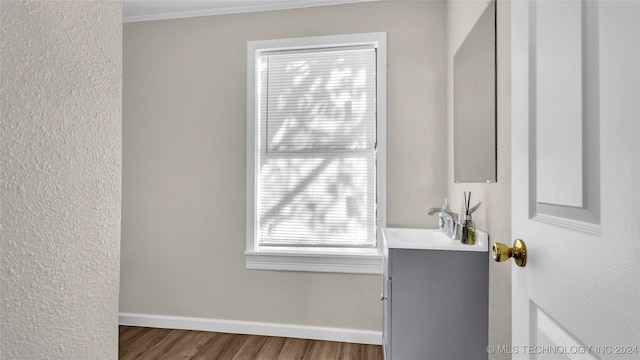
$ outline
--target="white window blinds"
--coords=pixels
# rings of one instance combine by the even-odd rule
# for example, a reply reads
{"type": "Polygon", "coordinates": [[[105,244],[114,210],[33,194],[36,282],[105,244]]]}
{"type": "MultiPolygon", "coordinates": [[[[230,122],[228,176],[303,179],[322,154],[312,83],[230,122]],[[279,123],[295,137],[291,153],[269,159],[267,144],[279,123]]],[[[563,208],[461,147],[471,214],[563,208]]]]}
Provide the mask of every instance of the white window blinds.
{"type": "Polygon", "coordinates": [[[258,93],[259,119],[258,234],[260,245],[310,246],[375,246],[376,186],[375,182],[376,126],[376,50],[372,47],[342,47],[307,50],[263,52],[258,59],[258,93]]]}

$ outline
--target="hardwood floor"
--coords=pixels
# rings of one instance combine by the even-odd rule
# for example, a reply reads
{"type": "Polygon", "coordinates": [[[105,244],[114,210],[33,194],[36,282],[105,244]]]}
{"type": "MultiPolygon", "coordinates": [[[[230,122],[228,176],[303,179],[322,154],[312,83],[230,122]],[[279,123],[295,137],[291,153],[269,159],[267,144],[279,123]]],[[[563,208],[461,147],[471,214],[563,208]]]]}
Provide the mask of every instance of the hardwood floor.
{"type": "Polygon", "coordinates": [[[127,326],[119,326],[119,359],[124,360],[133,359],[174,360],[198,359],[215,360],[330,360],[336,359],[345,360],[383,360],[381,346],[288,338],[251,335],[243,335],[197,331],[137,327],[127,326]]]}

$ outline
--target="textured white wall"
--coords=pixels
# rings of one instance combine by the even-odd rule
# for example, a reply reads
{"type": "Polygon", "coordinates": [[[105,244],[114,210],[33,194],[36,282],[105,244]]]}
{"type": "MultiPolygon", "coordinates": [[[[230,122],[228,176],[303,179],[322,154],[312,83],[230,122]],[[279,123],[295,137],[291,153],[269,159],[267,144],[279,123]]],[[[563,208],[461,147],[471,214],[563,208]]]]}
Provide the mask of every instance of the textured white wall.
{"type": "Polygon", "coordinates": [[[445,107],[446,81],[445,3],[440,1],[386,1],[324,7],[124,24],[123,170],[123,221],[121,312],[282,323],[373,330],[381,330],[382,309],[380,298],[382,279],[380,275],[336,274],[245,270],[245,260],[246,54],[246,41],[253,40],[384,31],[388,31],[388,225],[393,226],[435,227],[437,219],[426,215],[426,209],[444,197],[446,189],[445,107]]]}
{"type": "Polygon", "coordinates": [[[1,269],[1,308],[0,359],[116,359],[118,345],[117,314],[118,310],[121,176],[121,55],[122,43],[121,4],[117,1],[37,1],[29,2],[3,1],[0,5],[2,110],[1,269]]]}
{"type": "MultiPolygon", "coordinates": [[[[448,80],[447,122],[448,126],[448,199],[453,211],[461,213],[464,191],[473,191],[473,203],[480,202],[484,203],[473,216],[477,226],[489,233],[491,243],[500,242],[511,244],[511,175],[510,64],[510,1],[497,1],[497,99],[497,182],[492,184],[480,183],[465,183],[457,184],[453,182],[453,56],[473,26],[488,4],[487,0],[447,0],[448,80]]],[[[489,344],[511,346],[511,264],[497,263],[488,258],[489,264],[489,344]]],[[[510,359],[510,354],[491,354],[491,359],[510,359]]]]}

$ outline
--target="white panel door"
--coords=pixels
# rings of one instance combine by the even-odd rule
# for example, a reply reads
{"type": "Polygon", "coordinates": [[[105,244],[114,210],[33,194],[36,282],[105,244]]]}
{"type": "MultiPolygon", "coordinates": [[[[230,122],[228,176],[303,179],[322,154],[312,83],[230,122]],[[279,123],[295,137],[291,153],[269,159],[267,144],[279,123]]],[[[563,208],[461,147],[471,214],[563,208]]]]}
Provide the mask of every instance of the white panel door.
{"type": "Polygon", "coordinates": [[[527,246],[527,265],[519,268],[512,262],[513,359],[640,359],[640,1],[531,1],[512,1],[512,181],[513,237],[523,239],[527,246]]]}

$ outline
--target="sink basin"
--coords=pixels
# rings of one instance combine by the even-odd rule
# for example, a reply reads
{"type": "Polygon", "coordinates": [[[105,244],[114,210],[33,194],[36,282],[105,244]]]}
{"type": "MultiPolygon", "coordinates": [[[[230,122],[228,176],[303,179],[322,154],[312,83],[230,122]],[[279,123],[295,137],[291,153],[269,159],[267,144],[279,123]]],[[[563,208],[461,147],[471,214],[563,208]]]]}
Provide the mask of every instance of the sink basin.
{"type": "Polygon", "coordinates": [[[477,235],[476,244],[472,245],[463,244],[458,240],[453,240],[443,233],[436,229],[397,228],[382,228],[381,232],[386,246],[390,248],[411,249],[451,250],[454,251],[488,251],[488,235],[481,231],[477,231],[477,235]]]}
{"type": "Polygon", "coordinates": [[[383,235],[387,241],[387,244],[392,244],[397,247],[401,246],[405,246],[410,248],[427,246],[430,247],[440,247],[451,243],[453,240],[451,239],[443,233],[435,229],[423,229],[401,228],[383,228],[383,235]]]}

